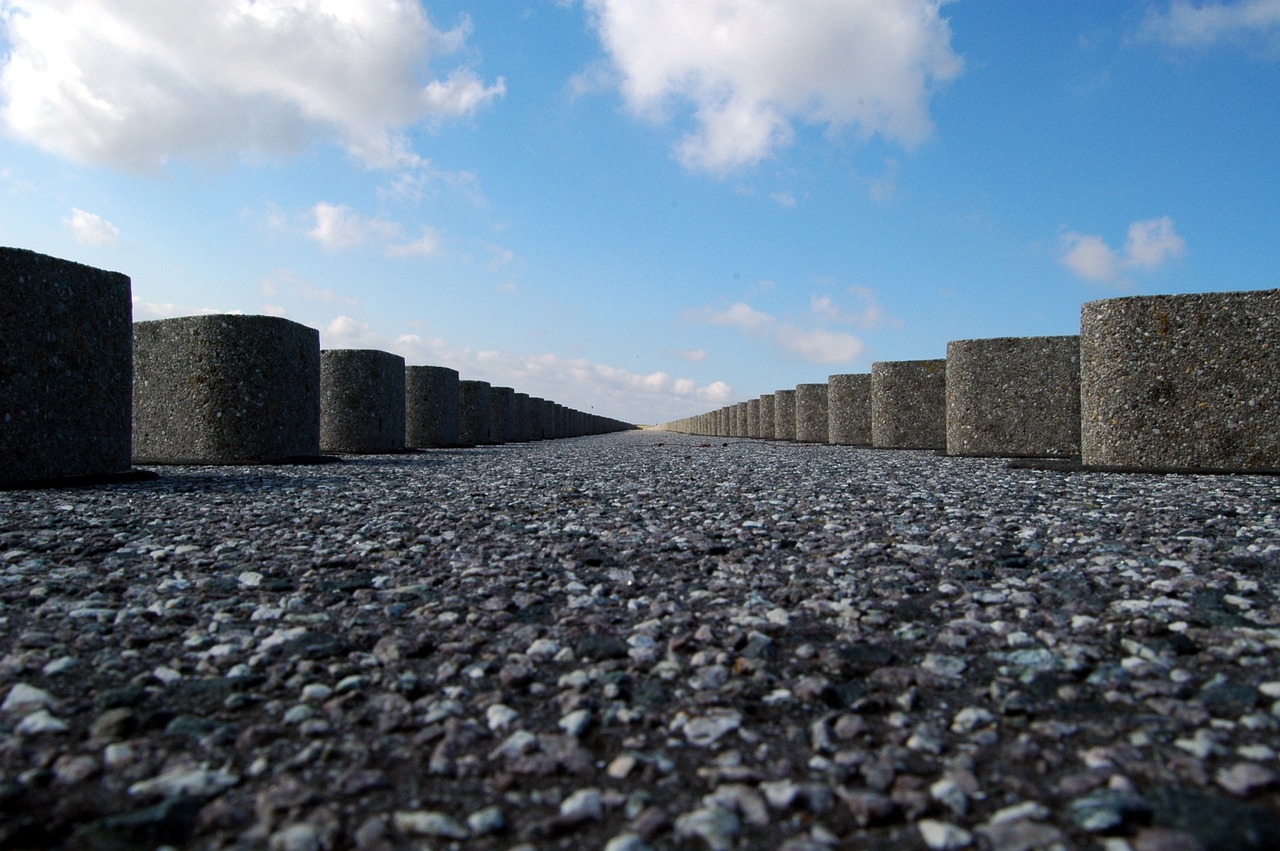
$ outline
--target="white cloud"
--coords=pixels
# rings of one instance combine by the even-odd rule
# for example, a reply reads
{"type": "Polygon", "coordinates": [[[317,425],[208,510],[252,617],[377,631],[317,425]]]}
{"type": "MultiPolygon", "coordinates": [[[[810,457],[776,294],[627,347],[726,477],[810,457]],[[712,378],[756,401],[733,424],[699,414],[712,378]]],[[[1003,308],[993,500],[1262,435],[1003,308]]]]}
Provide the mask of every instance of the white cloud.
{"type": "Polygon", "coordinates": [[[430,62],[463,47],[469,30],[468,21],[449,31],[436,30],[420,3],[377,0],[275,0],[173,3],[163,0],[3,0],[0,10],[10,49],[0,73],[1,116],[12,134],[77,161],[143,172],[159,170],[170,158],[185,157],[214,161],[242,155],[289,155],[316,141],[337,141],[374,168],[419,164],[402,131],[422,121],[468,115],[506,92],[503,79],[488,85],[468,68],[455,68],[443,79],[431,78],[430,62]]]}
{"type": "Polygon", "coordinates": [[[704,348],[696,348],[698,349],[676,351],[674,354],[678,357],[684,360],[695,363],[703,361],[708,357],[708,351],[704,348]]]}
{"type": "Polygon", "coordinates": [[[1130,270],[1153,272],[1168,261],[1185,254],[1185,240],[1175,232],[1173,220],[1167,216],[1130,223],[1124,255],[1110,247],[1100,236],[1064,231],[1060,236],[1060,262],[1080,277],[1096,282],[1127,284],[1126,273],[1130,270]]]}
{"type": "Polygon", "coordinates": [[[352,297],[343,295],[327,288],[318,288],[289,270],[277,270],[259,282],[259,288],[264,295],[275,296],[286,290],[292,295],[309,302],[338,303],[353,307],[358,306],[358,300],[352,297]]]}
{"type": "Polygon", "coordinates": [[[72,232],[77,243],[98,246],[115,245],[119,239],[119,232],[118,228],[98,215],[84,211],[78,208],[72,208],[71,215],[62,221],[72,232]]]}
{"type": "Polygon", "coordinates": [[[759,161],[792,141],[795,121],[832,128],[852,128],[864,136],[879,135],[908,146],[921,142],[933,129],[927,106],[934,87],[959,75],[964,62],[952,49],[949,23],[941,17],[939,0],[585,0],[592,23],[620,79],[620,88],[629,106],[639,115],[663,120],[675,100],[690,103],[697,126],[677,147],[677,156],[687,168],[721,174],[759,161]]]}
{"type": "Polygon", "coordinates": [[[360,348],[375,347],[381,343],[381,338],[369,324],[358,321],[342,314],[329,322],[321,331],[324,348],[332,349],[339,348],[360,348]]]}
{"type": "Polygon", "coordinates": [[[744,302],[737,302],[726,308],[706,308],[692,313],[694,319],[710,324],[733,328],[752,338],[763,340],[810,362],[830,364],[849,363],[864,354],[865,345],[857,336],[844,332],[830,330],[822,326],[829,324],[854,324],[864,328],[872,328],[882,323],[885,318],[869,290],[859,290],[858,294],[866,303],[861,311],[844,310],[829,296],[811,296],[809,315],[801,319],[782,319],[754,308],[744,302]]]}
{"type": "Polygon", "coordinates": [[[227,310],[221,310],[214,308],[201,308],[195,309],[173,303],[157,303],[149,302],[137,295],[133,295],[131,300],[135,322],[141,319],[162,319],[183,316],[215,314],[222,313],[236,315],[240,315],[245,312],[239,309],[227,310]]]}
{"type": "Polygon", "coordinates": [[[421,235],[415,240],[405,243],[392,244],[387,246],[387,255],[393,257],[432,257],[440,251],[440,236],[435,229],[425,226],[421,229],[421,235]]]}
{"type": "Polygon", "coordinates": [[[1193,4],[1184,0],[1175,0],[1165,12],[1149,9],[1140,32],[1148,38],[1181,47],[1205,47],[1226,41],[1257,39],[1268,45],[1272,51],[1280,51],[1280,0],[1241,0],[1237,2],[1214,2],[1193,4]]]}

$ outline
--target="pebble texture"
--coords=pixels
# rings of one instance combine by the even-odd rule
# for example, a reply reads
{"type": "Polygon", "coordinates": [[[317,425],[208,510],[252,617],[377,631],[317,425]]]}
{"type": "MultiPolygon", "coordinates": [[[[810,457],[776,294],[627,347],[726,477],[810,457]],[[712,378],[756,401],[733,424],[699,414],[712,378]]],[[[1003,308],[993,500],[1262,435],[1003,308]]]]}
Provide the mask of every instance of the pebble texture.
{"type": "Polygon", "coordinates": [[[136,463],[171,464],[227,464],[267,462],[320,454],[320,363],[319,336],[317,330],[276,316],[204,315],[135,323],[133,327],[133,458],[136,463]]]}
{"type": "Polygon", "coordinates": [[[408,366],[405,373],[406,397],[406,445],[415,448],[436,448],[457,446],[459,442],[459,372],[450,368],[439,366],[408,366]]]}
{"type": "Polygon", "coordinates": [[[397,452],[404,449],[406,429],[405,362],[403,357],[383,351],[342,349],[321,351],[320,398],[321,402],[320,445],[323,452],[369,454],[397,452]]]}
{"type": "Polygon", "coordinates": [[[946,447],[948,454],[961,455],[1020,457],[1080,457],[1080,343],[1078,335],[953,341],[947,347],[946,376],[946,447]]]}
{"type": "Polygon", "coordinates": [[[775,412],[775,398],[773,394],[768,394],[760,396],[760,438],[774,440],[776,435],[775,412]]]}
{"type": "Polygon", "coordinates": [[[464,380],[459,382],[459,442],[465,446],[478,446],[494,443],[492,435],[492,392],[490,383],[476,380],[464,380]]]}
{"type": "Polygon", "coordinates": [[[828,442],[840,445],[871,445],[871,374],[839,374],[828,376],[828,442]]]}
{"type": "Polygon", "coordinates": [[[779,390],[774,393],[775,403],[775,439],[786,441],[796,441],[796,390],[779,390]]]}
{"type": "Polygon", "coordinates": [[[872,364],[872,391],[871,395],[872,445],[879,448],[909,448],[946,449],[946,360],[932,360],[877,362],[872,364]]]}
{"type": "Polygon", "coordinates": [[[127,472],[131,463],[131,377],[132,373],[131,286],[129,277],[16,248],[0,248],[0,483],[127,472]]]}
{"type": "Polygon", "coordinates": [[[347,459],[326,467],[168,467],[157,481],[73,490],[0,492],[0,847],[243,849],[591,848],[786,849],[1275,849],[1280,838],[1276,809],[1280,712],[1280,479],[1256,476],[1173,477],[1011,470],[999,460],[700,438],[631,430],[603,438],[347,459]]]}
{"type": "Polygon", "coordinates": [[[797,442],[812,443],[828,443],[828,389],[827,384],[798,384],[795,390],[795,438],[797,442]]]}
{"type": "Polygon", "coordinates": [[[1280,470],[1280,302],[1280,290],[1109,299],[1085,303],[1082,312],[1081,354],[1082,460],[1085,465],[1145,467],[1163,469],[1205,469],[1280,470]]]}

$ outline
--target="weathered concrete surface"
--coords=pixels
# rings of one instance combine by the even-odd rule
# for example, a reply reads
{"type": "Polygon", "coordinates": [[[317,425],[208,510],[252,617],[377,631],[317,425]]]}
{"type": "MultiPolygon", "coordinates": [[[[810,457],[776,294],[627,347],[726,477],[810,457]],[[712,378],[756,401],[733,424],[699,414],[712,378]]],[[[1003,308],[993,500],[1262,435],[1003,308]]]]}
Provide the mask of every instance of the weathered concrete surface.
{"type": "Polygon", "coordinates": [[[776,391],[774,395],[775,403],[775,440],[796,441],[796,391],[791,389],[776,391]]]}
{"type": "Polygon", "coordinates": [[[472,380],[464,380],[459,382],[459,442],[465,446],[479,446],[493,443],[492,432],[492,420],[491,385],[487,382],[472,380]]]}
{"type": "Polygon", "coordinates": [[[363,454],[398,452],[404,449],[406,432],[405,361],[403,357],[383,351],[362,349],[322,350],[320,386],[321,406],[320,445],[323,452],[363,454]]]}
{"type": "Polygon", "coordinates": [[[171,464],[233,464],[274,462],[320,453],[320,355],[318,330],[279,317],[232,315],[206,315],[142,322],[134,324],[133,458],[136,463],[171,464]]]}
{"type": "Polygon", "coordinates": [[[773,440],[776,434],[775,411],[775,398],[773,394],[765,394],[760,397],[760,438],[773,440]]]}
{"type": "Polygon", "coordinates": [[[131,284],[127,276],[20,249],[0,247],[0,483],[127,472],[131,465],[132,348],[131,284]]]}
{"type": "Polygon", "coordinates": [[[453,369],[441,366],[408,366],[405,373],[406,391],[406,445],[415,448],[436,448],[457,446],[459,442],[459,373],[453,369]]]}
{"type": "Polygon", "coordinates": [[[1078,457],[1080,453],[1080,365],[1078,336],[1055,336],[951,341],[947,348],[946,387],[947,453],[954,455],[1019,457],[1078,457]]]}
{"type": "Polygon", "coordinates": [[[878,362],[872,364],[872,446],[886,448],[946,449],[946,361],[942,359],[929,360],[878,362]]]}
{"type": "Polygon", "coordinates": [[[826,384],[809,383],[797,385],[795,392],[795,438],[797,442],[810,443],[828,443],[828,388],[826,384]]]}
{"type": "Polygon", "coordinates": [[[1272,290],[1108,299],[1086,303],[1082,308],[1081,347],[1082,463],[1095,466],[1133,466],[1175,470],[1221,469],[1280,470],[1280,290],[1272,290]]]}
{"type": "Polygon", "coordinates": [[[828,442],[839,445],[871,445],[871,374],[838,374],[829,376],[828,383],[828,442]]]}

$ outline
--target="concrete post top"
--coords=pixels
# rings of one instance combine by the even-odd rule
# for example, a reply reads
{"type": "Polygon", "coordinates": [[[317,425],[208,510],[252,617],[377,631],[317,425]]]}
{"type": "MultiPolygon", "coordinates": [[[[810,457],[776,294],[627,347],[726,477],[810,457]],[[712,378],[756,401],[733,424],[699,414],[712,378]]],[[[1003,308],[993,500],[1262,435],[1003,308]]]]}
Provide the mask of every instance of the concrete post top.
{"type": "Polygon", "coordinates": [[[319,332],[315,329],[292,320],[274,316],[246,314],[207,314],[134,322],[135,328],[144,331],[163,329],[173,331],[225,330],[229,332],[249,332],[259,330],[266,332],[273,327],[279,329],[305,329],[318,336],[319,332]]]}
{"type": "Polygon", "coordinates": [[[1045,344],[1068,344],[1079,339],[1079,335],[1053,335],[1049,336],[1007,337],[982,338],[948,341],[948,357],[952,347],[1015,348],[1045,344]]]}
{"type": "Polygon", "coordinates": [[[821,383],[805,383],[796,385],[796,390],[818,388],[827,388],[827,383],[823,382],[821,383]]]}
{"type": "Polygon", "coordinates": [[[1241,305],[1245,302],[1280,298],[1280,289],[1266,289],[1180,294],[1163,294],[1126,296],[1101,299],[1085,302],[1082,307],[1082,313],[1097,309],[1104,306],[1127,309],[1147,307],[1176,306],[1182,311],[1210,309],[1241,305]]]}
{"type": "Polygon", "coordinates": [[[459,371],[448,367],[433,365],[410,365],[406,367],[406,371],[422,374],[431,374],[450,375],[456,379],[459,377],[459,371]]]}
{"type": "Polygon", "coordinates": [[[942,359],[932,359],[897,361],[889,361],[873,362],[872,367],[872,375],[875,376],[883,374],[899,372],[921,372],[925,374],[940,372],[945,372],[946,360],[942,359]]]}
{"type": "Polygon", "coordinates": [[[338,349],[321,349],[321,358],[326,359],[343,359],[352,358],[359,359],[370,358],[395,359],[403,363],[405,359],[399,355],[381,350],[371,349],[351,349],[342,348],[338,349]]]}
{"type": "Polygon", "coordinates": [[[828,384],[837,383],[856,383],[856,382],[870,379],[871,373],[854,373],[852,374],[833,374],[828,377],[828,384]]]}

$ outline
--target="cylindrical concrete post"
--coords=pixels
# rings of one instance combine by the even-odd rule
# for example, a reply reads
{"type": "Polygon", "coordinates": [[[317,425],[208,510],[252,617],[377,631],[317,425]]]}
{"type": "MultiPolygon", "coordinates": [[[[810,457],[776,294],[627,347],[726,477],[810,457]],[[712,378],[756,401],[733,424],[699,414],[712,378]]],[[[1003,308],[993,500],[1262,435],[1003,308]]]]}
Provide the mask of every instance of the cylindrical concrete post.
{"type": "Polygon", "coordinates": [[[539,441],[544,439],[544,428],[543,423],[546,400],[539,397],[530,397],[529,410],[529,440],[534,441],[539,441]]]}
{"type": "Polygon", "coordinates": [[[796,429],[796,441],[807,443],[828,443],[828,388],[826,384],[811,383],[797,385],[795,391],[796,429]]]}
{"type": "Polygon", "coordinates": [[[461,380],[459,384],[459,442],[465,446],[478,446],[492,443],[491,424],[492,405],[491,400],[491,385],[487,382],[472,380],[461,380]]]}
{"type": "Polygon", "coordinates": [[[747,437],[757,439],[761,436],[760,413],[760,406],[759,399],[755,398],[747,401],[747,437]]]}
{"type": "Polygon", "coordinates": [[[775,440],[796,441],[796,390],[777,390],[774,395],[775,403],[775,440]]]}
{"type": "Polygon", "coordinates": [[[133,454],[135,462],[165,464],[224,464],[267,463],[320,454],[320,358],[318,330],[279,317],[235,315],[204,315],[135,323],[134,334],[133,454]]]}
{"type": "Polygon", "coordinates": [[[129,277],[21,249],[0,248],[0,482],[11,483],[128,472],[131,464],[132,350],[131,286],[129,277]]]}
{"type": "Polygon", "coordinates": [[[514,402],[514,388],[504,387],[491,387],[490,396],[491,409],[490,414],[490,442],[496,444],[509,442],[512,438],[509,434],[512,418],[512,409],[514,402]]]}
{"type": "Polygon", "coordinates": [[[739,438],[746,438],[748,433],[748,413],[746,401],[733,405],[733,436],[739,438]]]}
{"type": "Polygon", "coordinates": [[[340,349],[321,351],[320,399],[321,403],[320,446],[323,452],[366,454],[399,452],[405,448],[405,360],[401,356],[377,350],[340,349]]]}
{"type": "Polygon", "coordinates": [[[932,360],[877,362],[872,364],[872,445],[882,448],[946,449],[946,359],[932,360]]]}
{"type": "Polygon", "coordinates": [[[1209,470],[1274,471],[1280,469],[1280,289],[1253,291],[1117,298],[1086,303],[1082,308],[1081,349],[1082,462],[1087,466],[1129,466],[1170,470],[1209,470]]]}
{"type": "Polygon", "coordinates": [[[514,396],[515,421],[516,425],[516,441],[525,442],[531,441],[530,416],[530,397],[527,393],[516,392],[514,396]]]}
{"type": "Polygon", "coordinates": [[[557,405],[554,401],[548,400],[544,400],[542,414],[542,433],[543,439],[551,440],[557,438],[557,405]]]}
{"type": "Polygon", "coordinates": [[[947,347],[946,386],[947,454],[954,455],[1016,457],[1077,457],[1080,453],[1080,349],[1078,336],[1057,336],[950,341],[947,347]]]}
{"type": "Polygon", "coordinates": [[[415,448],[430,448],[451,447],[459,445],[459,372],[450,368],[439,366],[408,366],[405,372],[406,402],[406,445],[415,448]]]}
{"type": "Polygon", "coordinates": [[[773,394],[767,394],[760,397],[760,438],[771,440],[775,438],[776,431],[775,420],[775,398],[773,394]]]}
{"type": "Polygon", "coordinates": [[[871,374],[839,374],[828,376],[828,439],[830,443],[841,445],[871,445],[871,374]]]}

